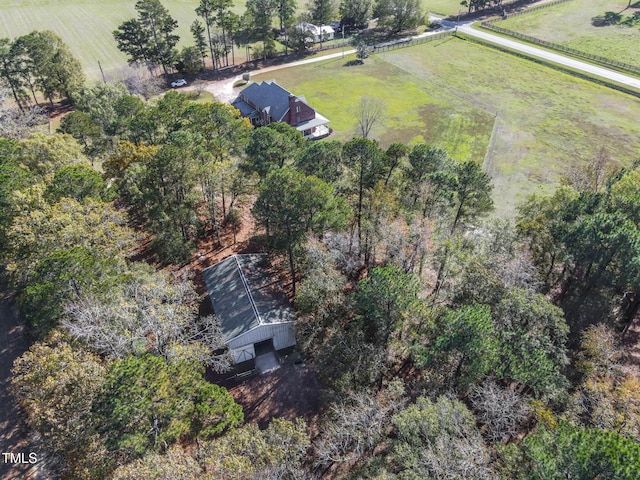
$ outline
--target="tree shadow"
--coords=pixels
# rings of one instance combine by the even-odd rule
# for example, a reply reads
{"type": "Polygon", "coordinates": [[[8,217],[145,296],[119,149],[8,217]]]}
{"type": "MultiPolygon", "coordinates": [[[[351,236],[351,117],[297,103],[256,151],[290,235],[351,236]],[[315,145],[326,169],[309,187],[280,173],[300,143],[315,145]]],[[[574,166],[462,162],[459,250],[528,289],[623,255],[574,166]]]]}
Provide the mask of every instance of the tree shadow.
{"type": "Polygon", "coordinates": [[[603,15],[599,15],[592,18],[591,21],[592,25],[596,27],[605,27],[610,26],[617,25],[622,22],[623,17],[621,13],[608,11],[603,15]]]}
{"type": "Polygon", "coordinates": [[[363,65],[364,61],[360,59],[353,59],[355,60],[351,60],[345,63],[343,66],[348,66],[346,67],[353,66],[363,65]]]}

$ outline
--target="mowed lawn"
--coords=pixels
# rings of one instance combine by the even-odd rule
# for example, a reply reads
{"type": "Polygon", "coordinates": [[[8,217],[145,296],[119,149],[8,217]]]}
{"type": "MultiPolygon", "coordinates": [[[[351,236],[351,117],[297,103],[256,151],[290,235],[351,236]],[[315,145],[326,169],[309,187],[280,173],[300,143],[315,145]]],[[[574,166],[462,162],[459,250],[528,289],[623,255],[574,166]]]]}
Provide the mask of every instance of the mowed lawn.
{"type": "Polygon", "coordinates": [[[469,158],[485,163],[485,168],[493,177],[497,215],[512,216],[516,204],[534,191],[549,191],[571,167],[594,157],[603,147],[614,163],[628,164],[638,157],[640,149],[640,99],[624,94],[477,44],[451,38],[418,46],[400,49],[371,57],[364,66],[345,66],[345,60],[333,60],[254,76],[254,80],[274,79],[296,94],[306,96],[309,103],[330,119],[337,139],[349,139],[356,130],[355,109],[362,95],[379,98],[387,104],[387,111],[381,124],[373,133],[384,147],[394,141],[409,142],[423,141],[446,148],[458,160],[469,158]]]}
{"type": "Polygon", "coordinates": [[[429,12],[433,14],[450,15],[457,15],[458,12],[465,13],[467,10],[467,8],[460,5],[460,1],[456,0],[422,0],[422,7],[425,12],[429,12]]]}
{"type": "MultiPolygon", "coordinates": [[[[51,30],[59,35],[81,62],[89,82],[94,82],[101,79],[98,63],[99,61],[108,77],[117,76],[119,70],[127,66],[127,57],[118,50],[112,32],[124,21],[136,16],[135,0],[0,0],[0,36],[12,38],[26,34],[34,30],[51,30]]],[[[177,32],[181,38],[179,46],[193,45],[193,40],[189,28],[193,21],[197,18],[195,10],[199,0],[161,0],[179,25],[177,32]]]]}
{"type": "Polygon", "coordinates": [[[591,22],[594,17],[604,15],[606,11],[621,12],[623,16],[632,16],[634,12],[639,11],[640,2],[632,1],[632,8],[626,9],[628,2],[624,0],[575,0],[569,2],[505,20],[497,23],[498,26],[512,30],[544,40],[556,43],[588,53],[605,57],[640,67],[640,26],[628,26],[620,25],[595,27],[591,22]]]}

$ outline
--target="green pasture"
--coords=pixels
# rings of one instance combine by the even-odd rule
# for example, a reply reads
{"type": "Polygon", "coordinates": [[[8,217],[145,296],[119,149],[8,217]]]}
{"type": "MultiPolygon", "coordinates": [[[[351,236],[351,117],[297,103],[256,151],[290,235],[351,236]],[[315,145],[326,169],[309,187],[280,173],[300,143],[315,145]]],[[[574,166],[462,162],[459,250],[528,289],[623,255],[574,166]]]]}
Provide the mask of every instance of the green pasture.
{"type": "Polygon", "coordinates": [[[457,14],[458,12],[465,13],[467,8],[460,5],[460,1],[456,0],[422,0],[422,7],[425,12],[429,12],[433,14],[448,15],[452,16],[457,14]]]}
{"type": "Polygon", "coordinates": [[[634,12],[640,11],[640,3],[632,3],[632,8],[626,9],[629,1],[621,0],[574,0],[569,2],[515,17],[497,23],[498,26],[537,38],[580,50],[593,55],[597,55],[633,65],[640,66],[640,25],[630,26],[621,25],[605,26],[592,26],[592,19],[597,16],[602,16],[608,11],[620,13],[624,16],[632,16],[634,12]]]}
{"type": "MultiPolygon", "coordinates": [[[[121,70],[127,66],[127,57],[117,49],[112,33],[123,21],[136,16],[135,0],[0,0],[0,36],[12,38],[37,30],[52,30],[62,38],[81,62],[90,83],[101,79],[98,63],[100,61],[107,76],[117,78],[121,70]]],[[[181,38],[179,46],[193,45],[193,42],[189,27],[196,18],[195,10],[199,0],[161,0],[179,24],[177,32],[181,38]]],[[[237,5],[242,4],[242,11],[244,2],[238,0],[237,5]]]]}
{"type": "MultiPolygon", "coordinates": [[[[64,40],[82,64],[89,83],[100,81],[102,77],[98,63],[100,62],[108,80],[120,79],[127,75],[127,57],[117,49],[112,33],[123,21],[136,16],[135,7],[135,0],[0,0],[0,37],[14,38],[28,33],[34,30],[52,30],[64,40]]],[[[200,0],[161,0],[179,24],[177,32],[181,39],[178,47],[194,44],[189,27],[196,18],[195,9],[200,0]]],[[[456,0],[423,0],[423,10],[448,14],[456,14],[460,3],[456,0]]],[[[235,0],[234,12],[241,14],[245,9],[245,0],[235,0]]],[[[298,0],[298,12],[307,11],[307,1],[298,0]]],[[[236,53],[237,62],[244,61],[245,49],[241,48],[236,53]]],[[[274,26],[278,22],[274,18],[274,26]]]]}
{"type": "Polygon", "coordinates": [[[458,99],[453,92],[438,88],[407,72],[378,56],[370,57],[364,65],[344,66],[354,55],[294,68],[288,68],[261,75],[256,71],[251,80],[258,81],[274,78],[283,86],[300,95],[304,95],[308,103],[329,119],[334,130],[333,138],[347,140],[357,135],[355,115],[362,95],[379,99],[385,107],[383,117],[371,134],[386,146],[393,142],[414,143],[423,141],[446,148],[454,158],[461,160],[470,158],[482,163],[495,117],[474,104],[458,99]]]}
{"type": "Polygon", "coordinates": [[[296,94],[305,96],[311,105],[330,120],[335,132],[333,138],[348,139],[356,132],[355,109],[362,95],[380,98],[387,106],[385,116],[373,134],[385,146],[395,141],[410,142],[423,141],[446,148],[456,159],[470,158],[485,163],[485,168],[493,177],[497,215],[513,216],[515,204],[532,192],[551,189],[570,168],[595,156],[603,147],[614,163],[626,164],[637,158],[640,150],[640,99],[635,98],[549,68],[471,42],[451,38],[443,40],[375,55],[362,66],[344,66],[349,57],[252,76],[255,81],[273,78],[296,94]]]}

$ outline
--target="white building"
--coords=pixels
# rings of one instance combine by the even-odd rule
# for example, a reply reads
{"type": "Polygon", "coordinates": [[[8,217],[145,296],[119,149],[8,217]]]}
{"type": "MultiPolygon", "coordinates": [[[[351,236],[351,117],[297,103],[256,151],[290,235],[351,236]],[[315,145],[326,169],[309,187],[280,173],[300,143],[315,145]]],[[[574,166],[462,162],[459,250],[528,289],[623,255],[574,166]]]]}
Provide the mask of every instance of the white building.
{"type": "Polygon", "coordinates": [[[264,371],[259,364],[259,360],[268,365],[268,369],[274,368],[274,362],[280,365],[276,352],[296,344],[294,325],[296,318],[287,298],[270,271],[270,264],[266,254],[247,254],[245,255],[234,255],[204,270],[203,275],[214,311],[221,324],[223,338],[232,356],[234,364],[255,360],[257,369],[264,371]]]}
{"type": "Polygon", "coordinates": [[[330,26],[323,25],[319,26],[304,22],[296,27],[300,30],[308,32],[309,38],[313,38],[313,43],[319,43],[324,41],[333,40],[335,33],[334,29],[330,26]]]}

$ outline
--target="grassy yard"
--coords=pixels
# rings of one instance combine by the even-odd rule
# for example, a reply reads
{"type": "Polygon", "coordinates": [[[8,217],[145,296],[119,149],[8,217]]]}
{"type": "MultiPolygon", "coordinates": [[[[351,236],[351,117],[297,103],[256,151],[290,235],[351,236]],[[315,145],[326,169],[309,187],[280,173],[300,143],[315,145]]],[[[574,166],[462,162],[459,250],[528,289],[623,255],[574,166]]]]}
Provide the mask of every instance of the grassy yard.
{"type": "Polygon", "coordinates": [[[422,0],[422,7],[425,12],[430,12],[433,14],[456,15],[460,10],[462,13],[466,12],[467,8],[460,5],[460,1],[456,0],[422,0]]]}
{"type": "Polygon", "coordinates": [[[452,92],[432,85],[394,65],[379,56],[373,56],[362,66],[343,66],[348,61],[354,59],[354,55],[295,68],[289,68],[263,75],[253,74],[252,80],[257,81],[275,78],[280,84],[296,93],[305,95],[308,102],[331,121],[331,125],[335,132],[332,138],[347,140],[356,135],[355,113],[362,95],[366,95],[380,99],[385,104],[385,112],[379,126],[375,127],[372,136],[377,137],[384,146],[396,141],[407,143],[423,141],[446,148],[454,157],[461,160],[469,158],[482,162],[493,126],[494,116],[473,104],[460,99],[452,92]]]}
{"type": "Polygon", "coordinates": [[[497,215],[513,216],[515,204],[531,192],[551,189],[570,166],[593,157],[604,147],[613,161],[626,164],[636,158],[640,147],[640,100],[542,66],[472,43],[451,38],[373,56],[362,66],[345,66],[345,59],[332,60],[253,77],[255,81],[273,78],[297,94],[306,96],[307,100],[331,121],[337,139],[349,139],[355,131],[354,111],[361,95],[376,96],[387,104],[386,115],[374,134],[385,146],[394,141],[408,142],[425,141],[445,148],[457,159],[471,158],[483,162],[488,145],[492,145],[484,166],[494,179],[497,215]]]}
{"type": "Polygon", "coordinates": [[[592,18],[603,15],[607,12],[622,12],[622,16],[631,16],[635,12],[640,10],[640,2],[632,4],[637,8],[626,9],[628,2],[624,0],[575,0],[569,2],[528,14],[515,17],[496,23],[499,26],[544,40],[557,43],[595,55],[601,56],[629,64],[640,66],[640,51],[637,47],[640,42],[640,26],[626,26],[622,25],[604,26],[592,26],[592,18]]]}

